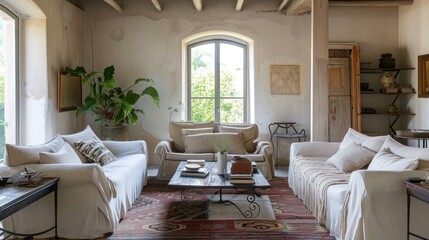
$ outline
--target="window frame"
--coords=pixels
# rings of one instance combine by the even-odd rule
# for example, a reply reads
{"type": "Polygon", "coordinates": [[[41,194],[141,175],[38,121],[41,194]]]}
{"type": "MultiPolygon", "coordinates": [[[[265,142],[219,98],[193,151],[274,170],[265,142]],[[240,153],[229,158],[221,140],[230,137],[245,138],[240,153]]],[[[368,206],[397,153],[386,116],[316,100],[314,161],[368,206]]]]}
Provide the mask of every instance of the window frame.
{"type": "MultiPolygon", "coordinates": [[[[19,16],[13,11],[5,5],[0,4],[0,11],[6,14],[14,20],[15,24],[14,34],[15,46],[15,60],[14,58],[15,64],[15,98],[15,130],[14,128],[15,142],[7,142],[13,144],[20,144],[20,125],[21,125],[19,108],[20,104],[20,85],[21,87],[20,80],[20,41],[21,21],[19,16]]],[[[4,157],[0,156],[0,163],[4,161],[4,157]]]]}
{"type": "Polygon", "coordinates": [[[237,39],[232,39],[220,38],[216,37],[216,38],[205,39],[197,41],[187,44],[186,52],[187,56],[186,62],[187,66],[186,90],[187,98],[186,117],[189,121],[193,119],[191,115],[192,111],[192,99],[196,98],[207,99],[212,99],[212,97],[192,97],[191,87],[192,77],[192,56],[191,51],[193,47],[197,47],[203,45],[213,43],[215,44],[215,58],[214,56],[215,64],[215,94],[214,98],[215,104],[215,122],[220,122],[220,103],[221,99],[243,99],[243,123],[248,122],[249,118],[249,113],[248,109],[249,105],[249,63],[248,65],[249,57],[249,45],[237,39]],[[239,47],[243,49],[243,97],[220,97],[220,44],[227,44],[239,47]]]}

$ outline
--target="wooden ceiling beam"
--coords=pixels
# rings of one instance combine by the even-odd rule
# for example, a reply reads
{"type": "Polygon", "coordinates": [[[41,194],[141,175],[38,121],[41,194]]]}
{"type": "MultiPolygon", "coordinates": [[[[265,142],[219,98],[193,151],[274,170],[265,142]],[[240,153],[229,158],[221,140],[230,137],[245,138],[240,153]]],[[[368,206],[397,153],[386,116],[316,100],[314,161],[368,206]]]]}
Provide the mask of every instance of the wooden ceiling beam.
{"type": "Polygon", "coordinates": [[[119,12],[122,13],[122,7],[114,0],[104,0],[106,3],[119,12]]]}
{"type": "Polygon", "coordinates": [[[194,5],[197,11],[200,12],[202,11],[202,0],[193,0],[194,5]]]}
{"type": "Polygon", "coordinates": [[[162,11],[162,8],[158,0],[151,0],[156,9],[160,12],[162,11]]]}
{"type": "Polygon", "coordinates": [[[292,0],[290,4],[288,6],[286,10],[286,14],[289,15],[300,15],[307,14],[311,12],[311,0],[292,0]]]}
{"type": "Polygon", "coordinates": [[[243,7],[244,0],[237,0],[236,9],[236,11],[241,11],[242,9],[242,5],[243,7]]]}
{"type": "Polygon", "coordinates": [[[280,5],[278,9],[278,11],[282,11],[290,1],[291,0],[283,0],[283,1],[280,5]]]}
{"type": "Polygon", "coordinates": [[[337,6],[358,7],[377,6],[381,7],[396,6],[408,5],[412,5],[414,0],[330,0],[329,2],[329,6],[337,6]]]}

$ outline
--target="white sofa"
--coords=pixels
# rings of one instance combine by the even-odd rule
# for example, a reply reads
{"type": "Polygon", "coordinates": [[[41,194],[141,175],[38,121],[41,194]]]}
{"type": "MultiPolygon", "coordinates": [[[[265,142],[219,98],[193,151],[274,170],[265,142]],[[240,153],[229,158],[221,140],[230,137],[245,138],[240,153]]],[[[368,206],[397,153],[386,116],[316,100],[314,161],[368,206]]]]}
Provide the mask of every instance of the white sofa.
{"type": "MultiPolygon", "coordinates": [[[[424,149],[405,146],[387,136],[381,147],[380,142],[383,137],[373,138],[365,146],[378,151],[368,168],[364,167],[358,170],[351,171],[351,173],[343,172],[336,167],[327,163],[328,159],[338,153],[346,140],[346,136],[342,143],[312,142],[292,143],[290,152],[289,185],[294,192],[305,204],[321,224],[325,225],[332,235],[339,239],[353,240],[358,239],[375,240],[379,239],[400,240],[407,239],[407,216],[406,189],[403,181],[412,176],[425,177],[429,164],[429,149],[424,149]],[[372,170],[371,164],[376,165],[377,157],[383,149],[388,149],[393,154],[405,159],[417,158],[417,170],[372,170]]],[[[429,206],[418,200],[411,198],[411,231],[429,238],[429,231],[427,224],[429,213],[429,206]]],[[[358,137],[368,137],[357,133],[358,137]]],[[[388,164],[394,164],[400,162],[391,162],[388,164]]],[[[359,158],[355,153],[355,158],[359,158]]]]}
{"type": "MultiPolygon", "coordinates": [[[[96,163],[69,163],[41,164],[34,158],[21,165],[9,166],[14,161],[9,154],[6,164],[0,167],[0,176],[9,176],[18,171],[22,171],[24,166],[44,173],[48,177],[59,177],[58,200],[58,233],[59,237],[70,239],[90,239],[102,237],[111,234],[132,205],[136,198],[140,195],[146,180],[148,155],[146,143],[142,141],[130,141],[126,142],[104,141],[104,145],[114,154],[117,159],[102,166],[96,163]]],[[[2,223],[5,229],[23,233],[29,233],[38,232],[54,225],[53,194],[50,195],[23,209],[10,217],[6,218],[2,223]]],[[[56,151],[45,147],[58,141],[58,137],[46,144],[38,146],[32,146],[30,150],[20,149],[30,155],[39,151],[55,152],[56,151]]],[[[92,131],[88,126],[83,132],[72,135],[62,136],[68,140],[75,140],[93,135],[92,131]]],[[[52,237],[55,233],[51,231],[40,237],[52,237]]]]}
{"type": "Polygon", "coordinates": [[[266,179],[271,180],[274,173],[272,158],[272,145],[267,141],[261,141],[257,140],[259,132],[257,124],[221,124],[217,125],[213,122],[196,123],[194,122],[170,122],[169,131],[171,140],[162,140],[155,148],[155,153],[160,157],[160,165],[157,178],[164,180],[169,180],[175,173],[180,162],[192,159],[200,159],[208,161],[215,161],[215,155],[219,144],[228,148],[228,160],[235,156],[239,156],[247,158],[256,163],[259,169],[266,179]]]}

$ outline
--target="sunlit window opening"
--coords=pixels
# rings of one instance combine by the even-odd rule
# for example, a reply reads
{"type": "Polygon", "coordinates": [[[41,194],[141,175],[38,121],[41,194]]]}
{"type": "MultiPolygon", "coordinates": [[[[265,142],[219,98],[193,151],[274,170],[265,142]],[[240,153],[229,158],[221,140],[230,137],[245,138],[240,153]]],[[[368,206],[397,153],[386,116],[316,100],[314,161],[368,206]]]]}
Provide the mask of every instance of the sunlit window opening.
{"type": "Polygon", "coordinates": [[[228,40],[209,40],[195,43],[188,46],[188,119],[198,122],[209,121],[214,121],[224,123],[242,123],[247,121],[246,113],[247,103],[247,46],[240,43],[228,40]]]}
{"type": "Polygon", "coordinates": [[[16,95],[17,89],[17,78],[16,73],[17,66],[16,62],[17,48],[17,34],[18,18],[12,13],[4,7],[0,6],[0,159],[4,159],[5,145],[7,143],[16,143],[17,123],[17,110],[16,112],[17,100],[16,95]]]}

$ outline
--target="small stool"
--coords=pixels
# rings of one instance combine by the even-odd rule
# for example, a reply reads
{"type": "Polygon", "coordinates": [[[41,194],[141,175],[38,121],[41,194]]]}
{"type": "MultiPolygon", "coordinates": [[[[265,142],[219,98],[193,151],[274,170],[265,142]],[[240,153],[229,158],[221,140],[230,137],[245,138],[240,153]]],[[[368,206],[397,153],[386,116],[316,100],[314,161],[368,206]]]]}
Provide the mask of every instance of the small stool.
{"type": "Polygon", "coordinates": [[[297,122],[274,122],[269,124],[270,139],[273,146],[274,148],[273,138],[276,138],[275,157],[275,166],[279,165],[278,164],[278,139],[281,138],[297,138],[300,143],[302,138],[304,142],[305,141],[307,136],[304,128],[299,133],[296,129],[294,125],[297,122]]]}

